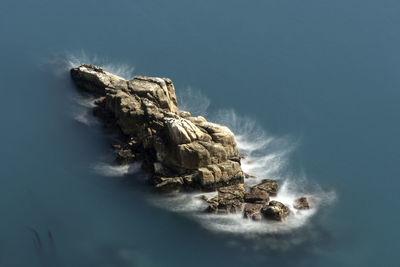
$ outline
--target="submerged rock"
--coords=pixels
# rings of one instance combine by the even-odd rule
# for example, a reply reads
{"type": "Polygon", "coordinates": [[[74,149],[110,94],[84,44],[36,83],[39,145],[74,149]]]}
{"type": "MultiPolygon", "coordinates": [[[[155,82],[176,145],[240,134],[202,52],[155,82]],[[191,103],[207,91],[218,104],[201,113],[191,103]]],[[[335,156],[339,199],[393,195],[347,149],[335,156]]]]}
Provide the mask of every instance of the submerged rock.
{"type": "Polygon", "coordinates": [[[264,205],[262,209],[261,208],[261,213],[263,214],[266,219],[276,220],[277,221],[281,221],[288,216],[290,212],[289,208],[282,203],[277,201],[270,201],[268,205],[264,205]]]}
{"type": "Polygon", "coordinates": [[[294,208],[296,209],[303,210],[310,209],[310,206],[308,201],[306,197],[301,197],[297,199],[296,199],[293,205],[294,208]]]}
{"type": "MultiPolygon", "coordinates": [[[[244,175],[240,165],[241,156],[237,149],[237,145],[233,133],[225,126],[207,121],[202,116],[194,117],[188,112],[179,110],[174,85],[170,79],[144,76],[138,76],[129,81],[110,73],[99,67],[85,64],[71,70],[71,76],[78,86],[90,92],[98,93],[101,97],[96,101],[95,115],[102,119],[108,127],[113,128],[117,127],[126,139],[135,139],[135,149],[128,147],[129,143],[123,144],[118,152],[117,161],[122,164],[129,164],[137,158],[144,160],[143,165],[150,174],[150,181],[156,189],[163,191],[176,191],[182,188],[189,189],[199,189],[209,191],[224,187],[243,183],[244,175]],[[137,157],[138,150],[143,156],[137,157]]],[[[237,205],[228,203],[228,196],[220,192],[218,209],[235,210],[237,205]]]]}

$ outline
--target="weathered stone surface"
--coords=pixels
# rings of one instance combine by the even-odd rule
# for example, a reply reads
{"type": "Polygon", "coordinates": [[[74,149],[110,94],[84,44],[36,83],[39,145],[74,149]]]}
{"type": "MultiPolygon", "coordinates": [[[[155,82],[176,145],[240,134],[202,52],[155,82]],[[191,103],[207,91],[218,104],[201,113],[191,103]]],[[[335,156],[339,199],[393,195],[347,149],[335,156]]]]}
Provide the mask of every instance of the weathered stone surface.
{"type": "Polygon", "coordinates": [[[261,183],[250,188],[250,191],[253,193],[260,193],[265,192],[269,194],[271,196],[276,196],[279,189],[279,185],[277,181],[276,180],[268,179],[264,179],[261,183]]]}
{"type": "Polygon", "coordinates": [[[210,200],[210,204],[208,210],[212,212],[224,213],[228,214],[229,213],[236,213],[241,212],[242,208],[242,204],[244,199],[244,194],[245,188],[244,184],[239,184],[226,187],[222,187],[218,189],[218,196],[210,200]]]}
{"type": "Polygon", "coordinates": [[[293,205],[294,208],[296,209],[303,210],[310,209],[310,206],[308,201],[306,197],[301,197],[297,199],[296,199],[293,205]]]}
{"type": "Polygon", "coordinates": [[[282,221],[288,216],[290,212],[289,208],[282,203],[277,201],[270,201],[269,204],[264,205],[262,209],[261,208],[261,212],[267,220],[268,219],[279,221],[282,221]]]}
{"type": "Polygon", "coordinates": [[[126,89],[127,85],[126,80],[118,76],[113,74],[106,71],[102,68],[96,66],[84,64],[79,67],[71,69],[71,75],[74,80],[77,84],[79,86],[89,91],[104,95],[105,93],[105,88],[109,87],[110,88],[126,89]]]}
{"type": "Polygon", "coordinates": [[[243,213],[244,218],[248,219],[252,219],[257,221],[261,220],[261,216],[260,211],[263,205],[261,204],[246,203],[244,207],[244,215],[243,213]]]}
{"type": "MultiPolygon", "coordinates": [[[[110,73],[101,68],[90,65],[83,65],[71,70],[71,76],[80,88],[103,95],[96,102],[97,106],[95,112],[111,128],[118,127],[124,136],[135,139],[134,147],[124,143],[119,149],[117,161],[123,164],[129,163],[137,157],[137,153],[141,153],[142,165],[150,174],[150,181],[158,189],[162,191],[178,190],[180,187],[207,190],[214,190],[220,187],[243,183],[244,177],[240,164],[240,159],[233,133],[225,126],[209,122],[201,116],[193,117],[189,112],[179,111],[174,85],[170,79],[153,77],[139,76],[135,77],[131,80],[126,80],[110,73]]],[[[237,205],[229,204],[225,195],[221,193],[219,208],[228,210],[235,209],[237,205]],[[228,208],[224,208],[224,199],[228,208]]]]}
{"type": "Polygon", "coordinates": [[[263,191],[258,191],[260,192],[249,192],[245,193],[244,197],[244,201],[250,203],[257,203],[261,204],[265,203],[269,201],[269,195],[268,193],[263,191]]]}

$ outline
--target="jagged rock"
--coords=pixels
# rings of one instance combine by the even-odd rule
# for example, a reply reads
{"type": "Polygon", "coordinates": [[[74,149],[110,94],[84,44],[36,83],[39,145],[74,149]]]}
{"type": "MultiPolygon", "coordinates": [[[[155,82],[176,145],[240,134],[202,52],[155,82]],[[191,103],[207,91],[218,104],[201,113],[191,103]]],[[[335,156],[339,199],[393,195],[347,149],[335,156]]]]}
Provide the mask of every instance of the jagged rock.
{"type": "Polygon", "coordinates": [[[279,221],[282,221],[288,216],[290,212],[289,208],[282,203],[277,201],[270,201],[268,205],[264,205],[262,209],[261,208],[261,212],[267,220],[268,219],[279,221]]]}
{"type": "MultiPolygon", "coordinates": [[[[164,191],[177,190],[181,187],[208,190],[214,190],[220,187],[243,183],[244,177],[240,164],[240,159],[233,133],[225,126],[209,122],[201,116],[194,117],[188,112],[179,110],[174,85],[170,79],[153,77],[139,76],[135,77],[131,80],[127,80],[112,74],[99,67],[88,65],[83,65],[71,70],[71,76],[80,88],[103,95],[96,102],[95,114],[105,121],[106,125],[111,128],[118,126],[123,135],[134,139],[133,144],[128,143],[123,145],[118,153],[118,161],[125,163],[138,157],[137,150],[143,154],[143,167],[150,172],[150,181],[158,189],[164,191]],[[132,152],[131,158],[128,151],[132,152]]],[[[225,199],[223,193],[221,199],[225,199]]]]}
{"type": "Polygon", "coordinates": [[[248,219],[252,219],[256,221],[257,221],[261,220],[261,216],[260,211],[263,205],[259,204],[247,203],[244,207],[244,215],[243,213],[244,218],[248,219]]]}
{"type": "Polygon", "coordinates": [[[222,187],[218,189],[218,196],[209,200],[210,206],[209,204],[208,210],[212,212],[225,213],[227,214],[232,213],[236,213],[241,212],[242,208],[242,204],[244,199],[244,193],[245,189],[244,184],[239,184],[226,187],[222,187]]]}
{"type": "Polygon", "coordinates": [[[276,196],[279,189],[279,185],[277,181],[276,180],[268,179],[264,179],[261,183],[250,188],[250,192],[255,193],[261,193],[265,192],[269,194],[271,196],[276,196]]]}
{"type": "Polygon", "coordinates": [[[259,192],[249,192],[245,193],[244,197],[244,201],[250,203],[257,203],[261,204],[265,203],[269,201],[269,195],[267,192],[261,191],[259,192]]]}
{"type": "Polygon", "coordinates": [[[301,197],[297,199],[296,199],[293,205],[294,208],[297,209],[301,210],[310,209],[310,206],[308,201],[306,197],[301,197]]]}

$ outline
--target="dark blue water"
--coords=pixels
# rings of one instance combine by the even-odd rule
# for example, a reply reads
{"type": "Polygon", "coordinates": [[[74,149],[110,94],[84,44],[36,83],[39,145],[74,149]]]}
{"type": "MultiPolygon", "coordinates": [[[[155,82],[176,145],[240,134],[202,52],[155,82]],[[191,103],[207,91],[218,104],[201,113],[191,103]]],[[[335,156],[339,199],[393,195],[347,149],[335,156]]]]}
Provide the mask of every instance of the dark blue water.
{"type": "Polygon", "coordinates": [[[0,4],[1,151],[0,210],[0,266],[295,266],[398,266],[397,254],[400,235],[398,209],[399,204],[400,149],[400,89],[400,2],[392,0],[351,0],[211,1],[155,0],[149,1],[55,0],[17,1],[3,0],[0,4]],[[98,162],[108,162],[112,152],[109,147],[110,134],[99,125],[82,123],[82,97],[69,78],[66,65],[80,60],[106,65],[123,74],[147,75],[169,77],[174,81],[178,96],[190,87],[201,100],[199,105],[207,105],[206,96],[211,103],[207,111],[211,119],[220,110],[233,109],[235,113],[257,123],[265,134],[293,148],[280,170],[320,187],[322,193],[334,192],[335,200],[324,206],[302,227],[283,233],[245,235],[211,230],[197,220],[165,208],[149,200],[163,201],[150,193],[141,172],[122,177],[109,177],[96,170],[98,162]],[[28,227],[36,228],[41,238],[41,249],[28,227]],[[53,246],[48,237],[48,230],[53,234],[53,246]]]}

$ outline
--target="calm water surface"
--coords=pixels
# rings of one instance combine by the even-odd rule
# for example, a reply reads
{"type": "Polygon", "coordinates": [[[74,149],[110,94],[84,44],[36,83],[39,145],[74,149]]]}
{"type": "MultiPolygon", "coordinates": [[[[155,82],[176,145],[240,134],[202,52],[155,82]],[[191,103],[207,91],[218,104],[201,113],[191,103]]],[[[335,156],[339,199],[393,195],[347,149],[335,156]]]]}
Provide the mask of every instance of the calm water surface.
{"type": "MultiPolygon", "coordinates": [[[[246,1],[121,0],[17,1],[3,0],[0,4],[0,71],[2,139],[0,193],[0,266],[268,266],[399,266],[397,258],[400,220],[396,210],[399,205],[400,149],[400,74],[400,2],[392,0],[316,0],[246,1]],[[292,176],[293,180],[319,190],[321,197],[335,195],[335,200],[324,206],[303,226],[289,232],[235,234],[228,231],[211,229],[204,222],[155,204],[165,200],[150,193],[143,174],[133,168],[114,170],[103,164],[113,157],[109,145],[112,136],[88,114],[89,99],[78,92],[69,78],[67,66],[78,62],[100,64],[122,75],[146,75],[171,77],[184,107],[216,120],[224,113],[227,124],[242,131],[250,124],[252,137],[270,138],[273,142],[269,156],[288,148],[291,152],[273,163],[280,165],[274,174],[292,176]],[[42,243],[40,248],[30,227],[36,228],[42,243]],[[107,177],[107,173],[131,172],[124,176],[107,177]],[[52,232],[52,243],[47,232],[52,232]]],[[[272,164],[264,167],[270,171],[272,164]]]]}

